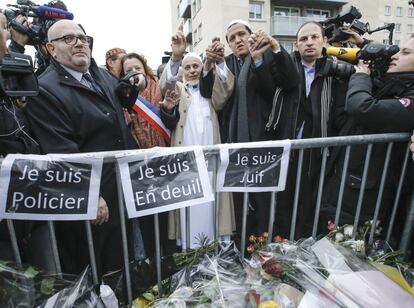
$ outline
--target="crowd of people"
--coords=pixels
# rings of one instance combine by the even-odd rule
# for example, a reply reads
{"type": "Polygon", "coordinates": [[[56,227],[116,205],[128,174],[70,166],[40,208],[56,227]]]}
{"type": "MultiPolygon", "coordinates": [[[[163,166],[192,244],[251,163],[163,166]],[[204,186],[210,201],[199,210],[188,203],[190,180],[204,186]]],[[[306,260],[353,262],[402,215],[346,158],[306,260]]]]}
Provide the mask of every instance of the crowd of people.
{"type": "MultiPolygon", "coordinates": [[[[411,132],[414,126],[414,37],[410,38],[392,58],[381,88],[373,83],[368,63],[361,61],[354,67],[356,71],[349,79],[325,74],[323,68],[330,57],[326,54],[327,38],[319,22],[308,22],[301,25],[296,34],[296,51],[290,55],[274,37],[263,31],[254,31],[245,20],[233,20],[226,28],[226,42],[232,52],[226,56],[224,43],[217,37],[213,38],[202,59],[198,54],[187,52],[187,41],[180,31],[171,37],[171,57],[158,76],[154,75],[144,56],[117,47],[107,51],[105,67],[99,67],[91,56],[90,38],[76,22],[61,19],[49,27],[48,40],[44,47],[48,56],[48,65],[39,76],[39,95],[29,98],[24,107],[9,99],[3,98],[0,108],[0,136],[1,154],[18,153],[73,153],[150,148],[154,147],[203,145],[289,139],[297,139],[395,132],[411,132]],[[161,122],[172,132],[170,140],[139,111],[131,107],[137,99],[158,111],[161,122]],[[120,84],[131,86],[126,91],[120,91],[120,84]]],[[[114,165],[108,161],[103,168],[97,218],[92,224],[96,261],[100,275],[122,267],[123,259],[116,179],[114,165]]],[[[164,254],[196,246],[195,235],[202,233],[213,239],[215,224],[213,202],[190,207],[190,220],[185,220],[185,209],[161,214],[161,241],[164,254]],[[190,228],[190,244],[186,240],[186,228],[190,228]]],[[[302,169],[296,237],[309,236],[311,232],[322,157],[321,149],[305,150],[302,169]]],[[[64,273],[80,273],[89,262],[86,233],[82,222],[57,222],[56,228],[59,252],[64,273]]],[[[321,210],[319,232],[323,232],[326,221],[334,219],[344,159],[344,149],[338,147],[329,151],[321,210]]],[[[352,147],[346,182],[340,224],[353,223],[365,159],[366,144],[352,147]]],[[[49,245],[47,228],[44,223],[20,222],[17,226],[19,243],[42,256],[39,262],[27,255],[27,261],[50,270],[54,267],[49,245]]],[[[220,193],[219,234],[222,240],[241,240],[243,193],[220,193]]],[[[290,170],[285,191],[277,195],[275,234],[289,236],[298,160],[295,152],[290,159],[290,170]]],[[[137,260],[154,254],[154,237],[152,217],[129,220],[127,226],[131,255],[137,260]]],[[[372,219],[379,189],[386,147],[380,144],[373,146],[361,221],[372,219]]],[[[246,234],[260,234],[268,230],[270,193],[250,193],[246,234]]],[[[395,146],[382,199],[380,219],[386,222],[395,192],[395,184],[405,147],[395,146]]],[[[13,259],[5,220],[0,225],[0,259],[13,259]]],[[[24,35],[13,30],[9,50],[24,52],[24,35]]],[[[6,53],[7,28],[4,16],[0,16],[0,52],[2,56],[6,53]]],[[[349,37],[345,43],[361,47],[368,42],[351,30],[344,29],[349,37]]],[[[404,216],[404,207],[399,208],[404,216]]]]}

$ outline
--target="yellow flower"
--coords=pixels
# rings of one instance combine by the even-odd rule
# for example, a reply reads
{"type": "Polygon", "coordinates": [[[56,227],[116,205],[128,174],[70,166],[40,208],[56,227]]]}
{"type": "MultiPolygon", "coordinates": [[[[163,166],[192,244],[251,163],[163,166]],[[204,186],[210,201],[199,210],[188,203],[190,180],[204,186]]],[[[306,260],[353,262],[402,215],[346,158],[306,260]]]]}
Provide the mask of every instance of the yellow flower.
{"type": "Polygon", "coordinates": [[[135,308],[144,308],[148,306],[149,302],[150,301],[148,301],[143,298],[140,297],[136,299],[133,302],[132,307],[135,308]]]}
{"type": "Polygon", "coordinates": [[[265,301],[259,304],[257,308],[279,308],[279,305],[275,302],[271,300],[267,300],[269,301],[265,301]]]}

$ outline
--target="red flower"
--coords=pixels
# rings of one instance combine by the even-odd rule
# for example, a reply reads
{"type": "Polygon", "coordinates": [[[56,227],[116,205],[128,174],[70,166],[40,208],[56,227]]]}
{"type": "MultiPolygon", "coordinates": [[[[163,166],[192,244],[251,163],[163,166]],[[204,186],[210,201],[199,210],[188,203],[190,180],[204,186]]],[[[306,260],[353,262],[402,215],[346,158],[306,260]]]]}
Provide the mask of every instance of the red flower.
{"type": "Polygon", "coordinates": [[[275,242],[279,242],[283,241],[283,237],[279,236],[281,235],[277,235],[273,237],[273,241],[275,242]]]}
{"type": "Polygon", "coordinates": [[[256,290],[252,289],[254,290],[249,290],[246,294],[244,298],[246,303],[252,302],[251,301],[252,298],[257,306],[258,305],[260,304],[260,294],[257,293],[256,290]]]}
{"type": "Polygon", "coordinates": [[[249,245],[247,248],[247,252],[250,253],[254,252],[254,248],[253,245],[249,245]]]}
{"type": "Polygon", "coordinates": [[[267,238],[269,234],[267,233],[269,232],[263,232],[262,236],[266,238],[267,238]]]}
{"type": "Polygon", "coordinates": [[[261,237],[258,237],[258,241],[261,243],[262,243],[266,240],[265,239],[263,236],[259,236],[261,237]]]}
{"type": "Polygon", "coordinates": [[[256,236],[252,235],[249,236],[249,241],[251,242],[255,242],[256,240],[256,236]]]}
{"type": "Polygon", "coordinates": [[[329,231],[331,231],[335,229],[336,227],[336,226],[332,221],[328,221],[328,223],[327,227],[329,231]]]}

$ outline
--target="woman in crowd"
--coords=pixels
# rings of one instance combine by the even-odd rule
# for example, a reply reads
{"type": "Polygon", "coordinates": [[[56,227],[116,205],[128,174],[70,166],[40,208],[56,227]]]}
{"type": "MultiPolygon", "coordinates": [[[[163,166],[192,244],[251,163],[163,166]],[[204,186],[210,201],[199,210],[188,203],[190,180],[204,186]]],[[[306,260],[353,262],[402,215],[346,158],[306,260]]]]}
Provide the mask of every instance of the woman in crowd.
{"type": "MultiPolygon", "coordinates": [[[[144,56],[136,53],[128,53],[122,58],[121,63],[122,69],[121,78],[130,72],[134,72],[144,74],[146,81],[146,87],[139,93],[139,97],[143,98],[147,102],[148,102],[157,109],[160,110],[160,104],[163,99],[160,88],[144,56]]],[[[148,121],[143,113],[137,113],[136,111],[132,111],[131,115],[132,121],[132,130],[133,136],[140,149],[151,148],[157,146],[166,146],[168,145],[162,134],[148,121]]]]}

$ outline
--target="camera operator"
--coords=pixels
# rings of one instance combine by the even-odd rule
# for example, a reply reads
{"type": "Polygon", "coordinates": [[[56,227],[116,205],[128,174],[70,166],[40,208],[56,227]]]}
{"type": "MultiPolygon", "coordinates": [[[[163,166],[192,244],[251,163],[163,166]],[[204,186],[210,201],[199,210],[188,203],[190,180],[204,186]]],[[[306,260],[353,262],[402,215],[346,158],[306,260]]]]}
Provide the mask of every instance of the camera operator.
{"type": "MultiPolygon", "coordinates": [[[[8,47],[10,51],[24,54],[25,50],[25,46],[28,42],[30,37],[26,34],[20,32],[12,28],[10,30],[10,43],[8,47]]],[[[15,19],[16,21],[20,23],[24,26],[29,27],[29,23],[26,17],[22,15],[18,15],[15,19]]]]}
{"type": "MultiPolygon", "coordinates": [[[[45,39],[43,37],[47,35],[46,33],[56,20],[52,19],[48,19],[44,24],[42,22],[42,31],[37,30],[38,32],[35,40],[37,43],[33,42],[28,34],[32,27],[32,24],[28,21],[27,17],[20,13],[12,20],[22,25],[22,27],[18,27],[19,31],[12,26],[10,28],[10,43],[8,47],[9,51],[14,52],[25,54],[25,46],[29,44],[34,46],[36,50],[36,55],[35,55],[37,67],[36,74],[38,77],[42,74],[49,65],[50,61],[50,56],[47,51],[45,43],[45,39]]],[[[48,3],[45,6],[67,12],[67,8],[63,1],[57,0],[53,0],[48,3]]]]}
{"type": "MultiPolygon", "coordinates": [[[[306,22],[299,28],[296,38],[296,46],[298,50],[291,55],[300,74],[301,80],[297,87],[293,90],[282,94],[283,98],[278,98],[278,104],[274,106],[273,114],[280,113],[280,117],[274,117],[278,120],[271,125],[280,139],[286,138],[295,139],[337,136],[342,127],[346,121],[346,114],[344,110],[347,80],[334,76],[326,76],[325,67],[333,61],[332,57],[327,56],[325,47],[328,41],[323,28],[318,22],[306,22]]],[[[298,225],[303,230],[297,230],[296,236],[309,236],[311,231],[311,225],[313,221],[313,212],[319,179],[320,165],[322,158],[320,149],[313,149],[305,151],[302,170],[301,195],[299,201],[298,225]]],[[[291,206],[292,205],[296,180],[296,172],[290,172],[288,177],[286,190],[278,195],[278,208],[276,220],[278,223],[275,227],[278,233],[288,236],[290,228],[291,206]]],[[[296,170],[297,157],[292,157],[293,166],[291,170],[296,170]]]]}
{"type": "MultiPolygon", "coordinates": [[[[2,91],[0,101],[0,157],[13,153],[32,154],[40,153],[38,144],[31,136],[31,131],[24,113],[25,105],[20,99],[9,97],[6,93],[2,91]]],[[[56,271],[49,238],[47,225],[41,222],[14,221],[14,227],[16,232],[18,244],[21,251],[23,261],[42,268],[50,272],[56,271]]],[[[0,222],[0,260],[14,260],[8,229],[5,220],[0,222]]],[[[0,13],[0,60],[2,61],[7,52],[6,42],[7,36],[6,29],[6,17],[0,13]]],[[[0,65],[4,65],[3,61],[0,65]]]]}
{"type": "MultiPolygon", "coordinates": [[[[351,77],[346,97],[346,110],[350,117],[340,135],[350,135],[412,131],[414,127],[414,39],[413,35],[400,51],[391,57],[391,61],[388,69],[381,81],[381,86],[375,86],[368,64],[361,61],[355,67],[356,73],[351,77]]],[[[353,223],[359,192],[362,182],[362,175],[365,158],[366,145],[352,147],[345,187],[342,209],[339,224],[353,223]]],[[[372,219],[374,212],[379,189],[379,185],[382,174],[387,144],[377,144],[373,146],[365,189],[364,202],[361,212],[360,222],[372,219]]],[[[326,182],[325,190],[327,193],[322,200],[321,219],[325,225],[328,220],[333,220],[336,211],[337,197],[342,169],[343,159],[338,164],[334,165],[332,172],[326,182]]],[[[396,145],[393,150],[383,194],[379,220],[386,218],[387,212],[393,201],[394,189],[393,185],[396,181],[405,149],[396,145]]],[[[341,150],[341,156],[345,155],[341,150]]]]}

